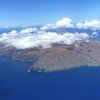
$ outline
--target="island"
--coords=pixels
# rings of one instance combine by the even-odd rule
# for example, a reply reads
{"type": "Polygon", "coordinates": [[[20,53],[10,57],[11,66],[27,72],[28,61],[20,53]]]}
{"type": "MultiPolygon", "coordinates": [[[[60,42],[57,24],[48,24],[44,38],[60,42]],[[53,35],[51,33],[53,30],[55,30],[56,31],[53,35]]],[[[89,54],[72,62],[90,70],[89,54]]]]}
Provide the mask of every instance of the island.
{"type": "Polygon", "coordinates": [[[67,70],[78,67],[85,66],[99,66],[100,64],[100,41],[92,40],[90,42],[86,43],[82,43],[76,46],[77,45],[69,45],[57,44],[53,44],[51,48],[46,48],[36,47],[24,49],[17,49],[11,45],[5,45],[1,44],[0,47],[0,55],[5,55],[12,58],[13,59],[25,62],[28,61],[28,62],[32,62],[32,64],[29,69],[28,72],[34,71],[43,72],[52,72],[56,71],[67,70]]]}

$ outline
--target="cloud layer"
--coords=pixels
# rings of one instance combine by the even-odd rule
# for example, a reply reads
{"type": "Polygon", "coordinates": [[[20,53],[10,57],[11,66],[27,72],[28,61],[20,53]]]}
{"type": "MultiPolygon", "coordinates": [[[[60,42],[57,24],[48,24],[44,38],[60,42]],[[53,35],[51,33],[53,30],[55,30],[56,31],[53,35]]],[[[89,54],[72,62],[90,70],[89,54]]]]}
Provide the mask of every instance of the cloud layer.
{"type": "Polygon", "coordinates": [[[41,30],[48,30],[60,28],[72,28],[85,29],[98,30],[100,30],[100,20],[96,20],[96,19],[90,21],[86,21],[82,23],[80,22],[79,22],[75,24],[73,23],[72,19],[68,18],[63,18],[59,20],[54,24],[48,24],[42,27],[41,26],[41,30]]]}
{"type": "Polygon", "coordinates": [[[90,21],[86,21],[83,23],[77,23],[76,26],[78,28],[85,29],[89,29],[87,28],[94,30],[100,30],[100,21],[98,20],[92,20],[90,21]]]}
{"type": "Polygon", "coordinates": [[[89,36],[87,33],[70,33],[68,32],[61,34],[55,32],[51,32],[41,31],[35,28],[27,28],[29,29],[24,29],[19,32],[15,31],[17,30],[12,30],[11,32],[7,33],[2,33],[0,36],[0,43],[8,45],[11,45],[18,49],[24,49],[28,48],[37,47],[48,48],[52,46],[52,44],[58,43],[59,44],[64,44],[69,45],[76,44],[82,42],[86,42],[88,40],[89,36]]]}
{"type": "Polygon", "coordinates": [[[64,18],[58,21],[54,24],[48,24],[40,28],[26,28],[19,31],[15,30],[10,31],[12,32],[5,33],[1,33],[0,36],[0,44],[9,45],[11,45],[18,49],[23,49],[35,47],[48,48],[52,47],[52,44],[58,43],[59,44],[71,45],[75,44],[74,45],[84,42],[88,42],[90,37],[94,37],[98,36],[98,33],[94,31],[90,36],[88,33],[83,33],[75,32],[71,33],[67,31],[64,33],[56,32],[52,32],[48,31],[51,29],[64,28],[80,28],[85,29],[90,28],[94,30],[99,30],[100,28],[100,21],[96,20],[91,21],[87,21],[83,23],[81,23],[73,24],[71,19],[69,18],[64,18]]]}

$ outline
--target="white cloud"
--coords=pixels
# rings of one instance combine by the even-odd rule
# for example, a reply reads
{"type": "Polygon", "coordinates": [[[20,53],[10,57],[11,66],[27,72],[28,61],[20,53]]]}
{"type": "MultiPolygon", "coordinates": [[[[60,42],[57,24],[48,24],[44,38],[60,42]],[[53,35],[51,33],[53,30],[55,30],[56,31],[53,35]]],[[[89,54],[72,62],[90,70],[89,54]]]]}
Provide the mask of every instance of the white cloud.
{"type": "Polygon", "coordinates": [[[99,30],[100,30],[100,20],[96,20],[86,21],[82,23],[79,23],[81,22],[74,24],[73,22],[72,24],[72,19],[68,18],[61,18],[63,19],[59,20],[54,24],[48,24],[42,27],[41,26],[41,30],[47,30],[61,28],[73,28],[86,29],[99,30]]]}
{"type": "Polygon", "coordinates": [[[26,28],[21,30],[20,32],[21,34],[30,33],[37,32],[39,30],[35,27],[33,28],[26,28]]]}
{"type": "Polygon", "coordinates": [[[61,18],[63,19],[59,20],[54,24],[48,24],[45,26],[41,27],[41,30],[46,30],[60,28],[73,28],[75,26],[72,24],[72,20],[69,18],[61,18]]]}
{"type": "Polygon", "coordinates": [[[72,28],[73,27],[72,20],[69,18],[64,18],[56,22],[56,26],[59,28],[60,27],[72,28]]]}
{"type": "Polygon", "coordinates": [[[35,35],[34,33],[34,29],[30,28],[26,28],[28,29],[24,29],[19,32],[15,31],[17,30],[12,30],[11,32],[7,33],[2,33],[0,36],[0,43],[7,44],[11,45],[18,49],[23,49],[35,47],[39,47],[48,48],[52,46],[52,44],[56,43],[61,44],[71,45],[76,43],[85,42],[88,40],[89,36],[87,33],[70,33],[68,32],[61,34],[55,32],[51,32],[41,31],[36,29],[35,31],[35,35]]]}
{"type": "Polygon", "coordinates": [[[96,35],[95,36],[99,34],[97,32],[93,32],[92,35],[96,35]]]}
{"type": "Polygon", "coordinates": [[[91,29],[96,30],[100,30],[100,21],[98,20],[92,20],[90,21],[86,21],[83,23],[77,23],[76,26],[77,28],[86,29],[90,28],[91,29]]]}
{"type": "Polygon", "coordinates": [[[43,31],[56,28],[54,24],[48,24],[46,25],[42,27],[41,26],[41,30],[45,30],[43,31]]]}

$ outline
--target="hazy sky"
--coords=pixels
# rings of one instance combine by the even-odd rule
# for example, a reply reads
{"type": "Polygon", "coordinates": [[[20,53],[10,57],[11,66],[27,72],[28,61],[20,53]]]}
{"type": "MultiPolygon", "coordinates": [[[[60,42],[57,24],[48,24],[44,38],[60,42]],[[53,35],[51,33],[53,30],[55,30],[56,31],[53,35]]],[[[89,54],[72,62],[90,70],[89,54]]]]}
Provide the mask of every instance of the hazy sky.
{"type": "Polygon", "coordinates": [[[64,17],[68,17],[70,18],[75,22],[80,22],[88,20],[96,19],[100,20],[100,0],[0,0],[0,26],[16,26],[29,25],[44,24],[49,23],[53,23],[60,19],[64,17]]]}

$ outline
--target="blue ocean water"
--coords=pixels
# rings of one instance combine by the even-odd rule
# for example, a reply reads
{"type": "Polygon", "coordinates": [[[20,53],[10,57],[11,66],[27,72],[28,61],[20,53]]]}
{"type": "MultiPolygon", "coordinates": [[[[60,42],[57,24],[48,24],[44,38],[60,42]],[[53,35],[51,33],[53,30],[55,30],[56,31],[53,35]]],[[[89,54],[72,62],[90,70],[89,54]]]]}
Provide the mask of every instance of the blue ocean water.
{"type": "Polygon", "coordinates": [[[50,73],[37,73],[39,72],[28,73],[27,70],[29,68],[30,64],[28,63],[24,63],[17,61],[12,60],[4,57],[1,57],[0,60],[0,100],[100,100],[100,67],[86,67],[78,68],[71,70],[58,72],[50,73]]]}

